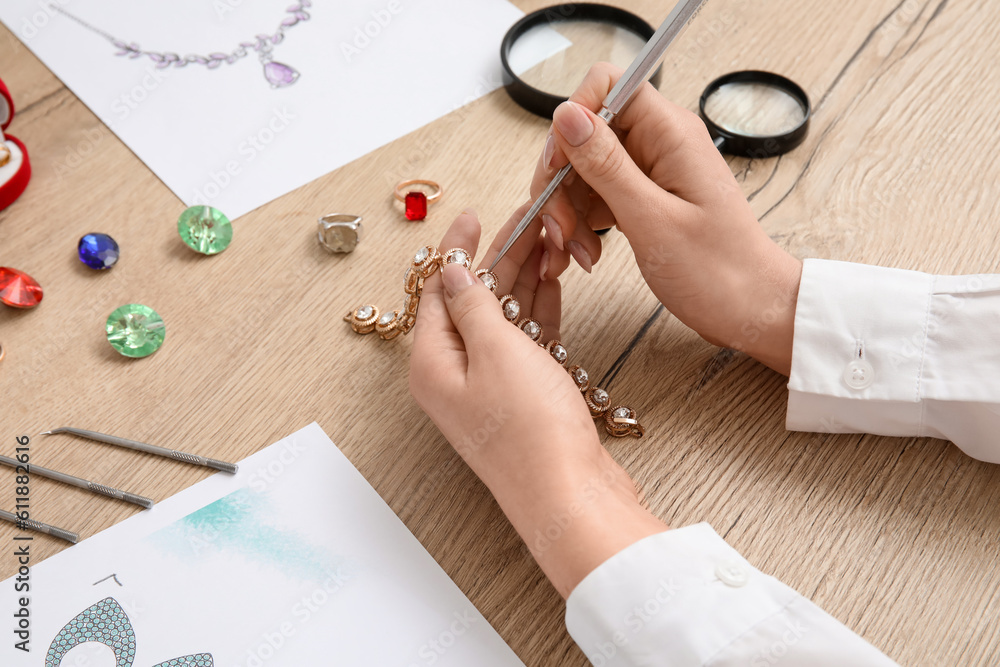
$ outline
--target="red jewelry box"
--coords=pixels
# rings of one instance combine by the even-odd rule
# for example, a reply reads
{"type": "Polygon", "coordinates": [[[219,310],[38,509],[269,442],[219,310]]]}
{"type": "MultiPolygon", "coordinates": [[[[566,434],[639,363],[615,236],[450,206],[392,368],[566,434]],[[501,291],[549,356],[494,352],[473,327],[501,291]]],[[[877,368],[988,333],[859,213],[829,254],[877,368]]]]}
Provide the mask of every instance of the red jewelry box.
{"type": "MultiPolygon", "coordinates": [[[[4,134],[0,134],[3,140],[3,144],[10,153],[10,159],[6,164],[0,167],[0,210],[4,209],[10,205],[23,193],[27,186],[31,175],[31,169],[27,150],[23,143],[15,137],[4,134]]],[[[5,131],[13,118],[15,110],[13,101],[4,83],[0,79],[0,129],[5,131]]],[[[0,162],[6,153],[0,149],[0,162]]]]}

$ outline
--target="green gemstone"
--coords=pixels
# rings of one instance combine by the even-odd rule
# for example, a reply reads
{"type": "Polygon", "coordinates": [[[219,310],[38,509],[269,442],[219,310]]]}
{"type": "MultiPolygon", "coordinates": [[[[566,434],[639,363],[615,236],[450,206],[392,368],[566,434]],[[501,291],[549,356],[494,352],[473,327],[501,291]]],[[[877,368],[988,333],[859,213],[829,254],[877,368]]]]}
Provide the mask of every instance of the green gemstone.
{"type": "Polygon", "coordinates": [[[228,218],[219,210],[209,206],[195,206],[189,208],[182,213],[178,221],[178,231],[183,241],[194,250],[205,255],[213,255],[225,250],[231,242],[233,233],[231,224],[228,218]]]}
{"type": "Polygon", "coordinates": [[[165,336],[165,325],[162,319],[153,309],[141,304],[127,304],[116,309],[108,318],[106,324],[106,332],[109,343],[120,353],[125,356],[135,358],[145,357],[152,354],[162,346],[165,336]]]}

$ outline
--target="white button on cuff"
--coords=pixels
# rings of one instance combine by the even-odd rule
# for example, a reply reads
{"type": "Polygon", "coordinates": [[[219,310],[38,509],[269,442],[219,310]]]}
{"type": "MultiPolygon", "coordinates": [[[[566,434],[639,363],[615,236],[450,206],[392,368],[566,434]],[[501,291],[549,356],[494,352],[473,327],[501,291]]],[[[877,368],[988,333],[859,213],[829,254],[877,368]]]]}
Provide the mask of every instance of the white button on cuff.
{"type": "Polygon", "coordinates": [[[874,368],[868,361],[861,359],[856,359],[848,363],[844,371],[843,378],[846,385],[852,389],[857,390],[862,390],[868,388],[874,383],[875,377],[875,372],[874,368]]]}
{"type": "Polygon", "coordinates": [[[722,582],[731,587],[741,587],[747,584],[749,580],[749,575],[746,566],[737,561],[728,561],[718,565],[715,570],[715,574],[722,582]]]}

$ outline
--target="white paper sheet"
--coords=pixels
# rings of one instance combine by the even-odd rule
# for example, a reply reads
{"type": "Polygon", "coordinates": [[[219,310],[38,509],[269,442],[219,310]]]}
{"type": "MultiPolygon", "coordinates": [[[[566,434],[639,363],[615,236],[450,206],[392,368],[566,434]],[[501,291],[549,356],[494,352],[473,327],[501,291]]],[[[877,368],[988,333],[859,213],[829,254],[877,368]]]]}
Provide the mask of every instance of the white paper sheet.
{"type": "MultiPolygon", "coordinates": [[[[271,89],[256,53],[210,70],[198,64],[160,69],[149,58],[116,56],[116,47],[96,30],[145,50],[207,56],[214,52],[228,53],[257,34],[273,34],[298,0],[2,0],[0,19],[188,205],[211,204],[233,219],[430,122],[502,85],[498,49],[505,32],[522,14],[505,0],[313,0],[308,19],[288,28],[283,41],[273,47],[273,60],[296,68],[301,77],[287,87],[271,89]],[[55,5],[90,25],[91,30],[49,7],[55,5]]],[[[79,168],[85,161],[78,146],[68,145],[58,172],[79,168]]],[[[554,49],[564,46],[553,30],[554,49]]],[[[553,51],[539,45],[539,58],[553,51]]]]}
{"type": "Polygon", "coordinates": [[[47,663],[46,653],[57,636],[74,643],[75,629],[63,630],[79,614],[97,605],[98,616],[83,620],[92,633],[117,624],[122,647],[117,667],[150,667],[183,657],[177,665],[228,667],[412,666],[465,667],[523,667],[521,662],[346,458],[315,423],[242,461],[238,475],[218,474],[97,535],[30,568],[30,593],[15,594],[13,577],[0,585],[0,614],[11,623],[19,595],[30,596],[31,654],[16,651],[10,630],[0,646],[0,664],[5,667],[116,666],[113,650],[100,643],[82,643],[47,663]]]}

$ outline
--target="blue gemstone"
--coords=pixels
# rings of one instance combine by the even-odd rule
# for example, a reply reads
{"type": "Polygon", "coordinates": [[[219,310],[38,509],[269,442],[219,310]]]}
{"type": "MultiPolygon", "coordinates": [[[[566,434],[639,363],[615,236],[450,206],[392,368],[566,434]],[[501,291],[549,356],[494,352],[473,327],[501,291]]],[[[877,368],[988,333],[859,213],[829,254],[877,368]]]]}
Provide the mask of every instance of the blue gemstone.
{"type": "Polygon", "coordinates": [[[110,235],[99,233],[93,233],[82,236],[77,247],[80,261],[91,268],[100,270],[110,268],[118,261],[120,253],[118,244],[110,235]]]}

